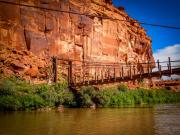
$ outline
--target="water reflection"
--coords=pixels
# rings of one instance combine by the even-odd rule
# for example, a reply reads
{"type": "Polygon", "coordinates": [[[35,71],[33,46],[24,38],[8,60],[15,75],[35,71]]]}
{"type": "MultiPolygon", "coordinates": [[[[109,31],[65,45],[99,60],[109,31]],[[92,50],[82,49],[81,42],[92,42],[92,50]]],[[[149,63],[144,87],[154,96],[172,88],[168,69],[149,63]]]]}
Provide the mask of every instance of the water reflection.
{"type": "Polygon", "coordinates": [[[162,135],[173,133],[175,135],[175,133],[179,133],[180,122],[179,118],[180,110],[179,111],[180,106],[173,105],[167,106],[161,105],[163,106],[157,106],[154,108],[114,108],[108,109],[110,108],[92,110],[90,109],[66,109],[64,113],[54,112],[24,112],[4,113],[0,113],[0,135],[151,135],[155,134],[162,135]],[[170,121],[171,125],[168,125],[170,121]],[[168,108],[173,108],[173,110],[168,108]]]}
{"type": "Polygon", "coordinates": [[[180,104],[175,104],[177,105],[170,104],[172,105],[160,105],[156,106],[156,108],[154,112],[155,122],[155,133],[158,135],[180,135],[180,104]]]}

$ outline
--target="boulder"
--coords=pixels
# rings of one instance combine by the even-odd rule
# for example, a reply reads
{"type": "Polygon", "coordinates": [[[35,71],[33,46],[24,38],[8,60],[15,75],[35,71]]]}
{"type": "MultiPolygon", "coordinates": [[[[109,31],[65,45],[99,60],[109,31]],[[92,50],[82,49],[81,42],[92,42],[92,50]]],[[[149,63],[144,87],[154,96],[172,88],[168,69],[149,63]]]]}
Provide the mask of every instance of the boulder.
{"type": "Polygon", "coordinates": [[[39,73],[38,68],[39,67],[33,66],[29,68],[25,73],[25,74],[31,76],[29,77],[34,77],[35,78],[36,77],[37,78],[39,73]]]}

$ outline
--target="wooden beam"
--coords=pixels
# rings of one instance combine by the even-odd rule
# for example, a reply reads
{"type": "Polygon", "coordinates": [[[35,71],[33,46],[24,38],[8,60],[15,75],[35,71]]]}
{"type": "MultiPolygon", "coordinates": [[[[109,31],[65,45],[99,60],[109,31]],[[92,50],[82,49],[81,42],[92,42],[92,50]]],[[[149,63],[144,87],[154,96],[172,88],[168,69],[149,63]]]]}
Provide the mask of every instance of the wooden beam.
{"type": "Polygon", "coordinates": [[[69,65],[68,70],[68,81],[69,87],[71,85],[72,81],[72,61],[68,61],[68,67],[69,65]]]}
{"type": "Polygon", "coordinates": [[[52,58],[53,74],[53,82],[55,82],[56,84],[57,80],[57,59],[54,55],[52,58]]]}

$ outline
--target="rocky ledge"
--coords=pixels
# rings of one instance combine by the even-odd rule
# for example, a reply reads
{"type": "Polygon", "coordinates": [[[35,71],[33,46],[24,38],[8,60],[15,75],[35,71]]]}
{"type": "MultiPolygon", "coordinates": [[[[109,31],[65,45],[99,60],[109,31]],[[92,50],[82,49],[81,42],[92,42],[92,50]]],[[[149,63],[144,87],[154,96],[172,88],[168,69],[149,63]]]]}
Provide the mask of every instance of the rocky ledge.
{"type": "Polygon", "coordinates": [[[16,3],[16,5],[5,3],[0,3],[0,45],[5,46],[5,50],[1,49],[1,73],[9,74],[12,72],[19,75],[25,72],[31,77],[38,76],[35,74],[39,74],[39,68],[43,67],[45,63],[38,59],[42,59],[44,60],[50,58],[51,56],[55,56],[68,59],[92,61],[107,63],[109,62],[114,63],[122,62],[135,64],[139,62],[145,62],[149,61],[153,62],[154,60],[151,47],[151,39],[146,35],[146,31],[140,25],[137,21],[128,16],[122,7],[117,8],[113,6],[111,0],[6,0],[6,2],[16,3]]]}

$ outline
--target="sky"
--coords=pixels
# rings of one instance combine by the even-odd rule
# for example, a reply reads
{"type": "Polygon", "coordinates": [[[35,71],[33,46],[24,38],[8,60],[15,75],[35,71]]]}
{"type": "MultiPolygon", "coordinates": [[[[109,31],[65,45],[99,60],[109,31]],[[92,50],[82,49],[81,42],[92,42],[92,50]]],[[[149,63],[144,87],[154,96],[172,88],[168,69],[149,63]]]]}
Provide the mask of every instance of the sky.
{"type": "MultiPolygon", "coordinates": [[[[125,10],[130,16],[131,17],[140,22],[152,23],[155,24],[173,26],[180,27],[180,0],[113,0],[113,4],[118,7],[119,6],[121,6],[125,8],[125,10]]],[[[145,25],[141,25],[146,29],[148,36],[150,36],[152,40],[152,46],[155,59],[159,58],[160,56],[160,60],[164,60],[168,57],[172,57],[172,59],[180,59],[180,29],[171,29],[158,27],[154,27],[145,25]]]]}

